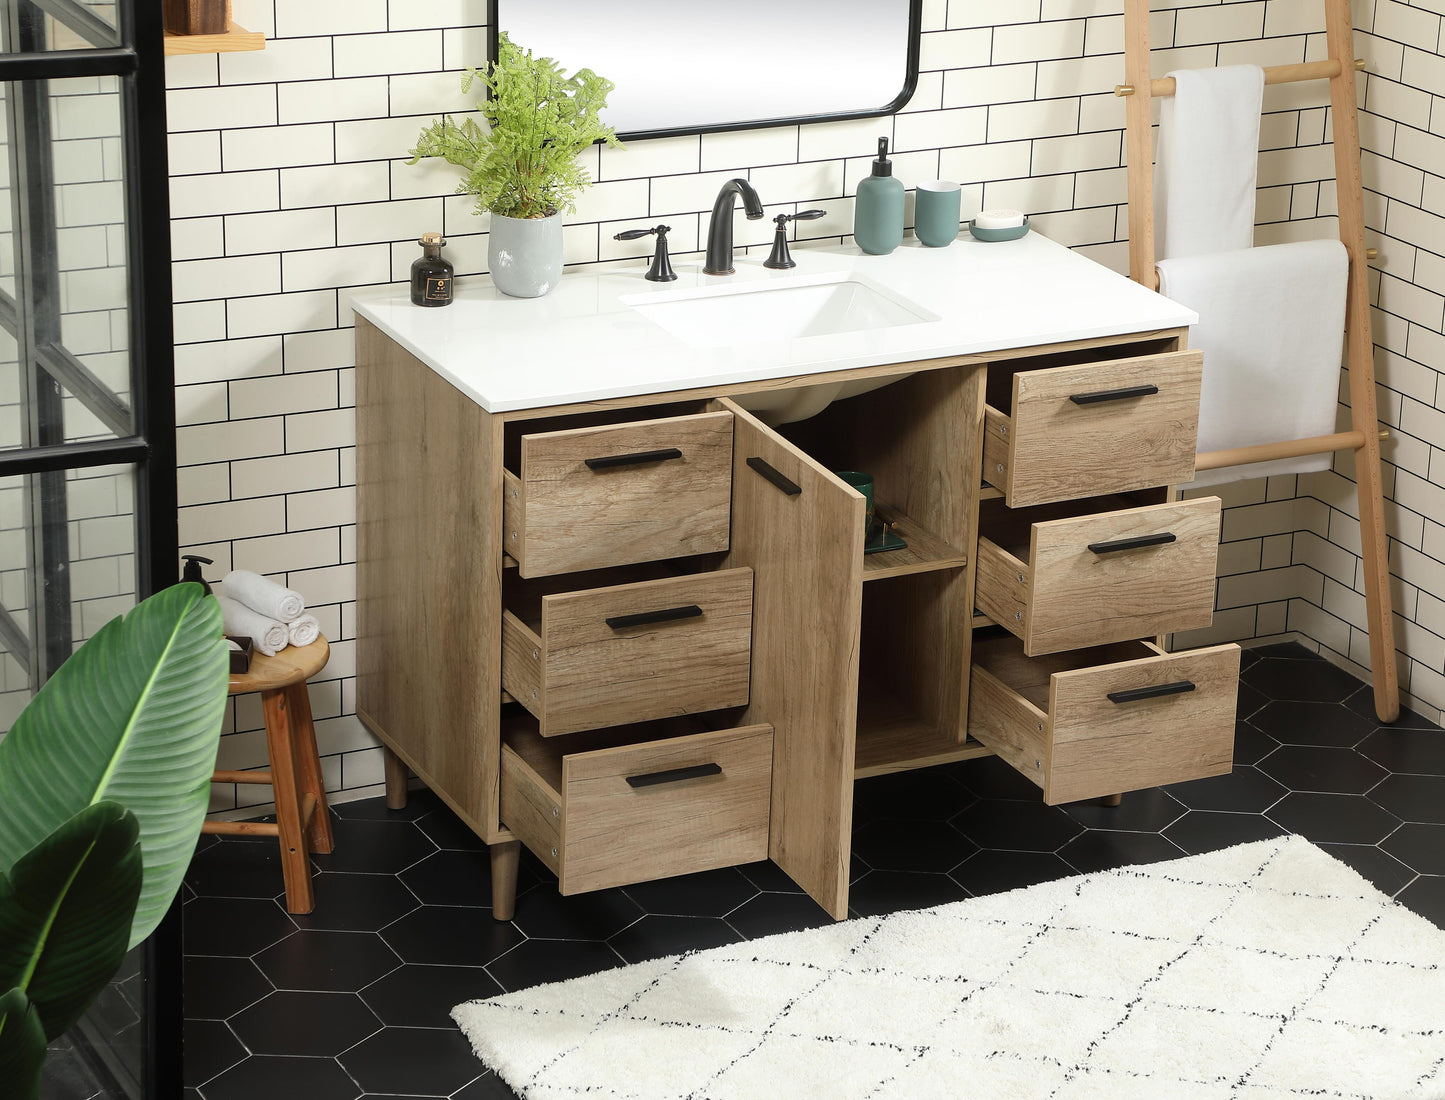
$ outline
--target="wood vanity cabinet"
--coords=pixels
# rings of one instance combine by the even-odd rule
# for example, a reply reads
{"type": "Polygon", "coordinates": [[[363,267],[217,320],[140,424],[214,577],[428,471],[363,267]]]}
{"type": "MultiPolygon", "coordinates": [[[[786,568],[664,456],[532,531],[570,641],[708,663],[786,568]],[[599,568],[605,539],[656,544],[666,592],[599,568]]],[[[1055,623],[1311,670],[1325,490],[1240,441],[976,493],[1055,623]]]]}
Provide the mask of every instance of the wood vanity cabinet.
{"type": "Polygon", "coordinates": [[[524,842],[571,893],[770,857],[835,918],[846,916],[853,787],[855,779],[995,753],[1037,783],[1050,804],[1221,773],[1230,769],[1238,646],[1167,654],[1152,638],[1209,623],[1219,527],[1219,500],[1172,501],[1169,484],[1192,478],[1201,362],[1180,329],[702,389],[490,414],[362,317],[358,319],[358,715],[388,748],[388,797],[403,798],[408,766],[493,848],[494,913],[509,916],[517,842],[524,842]],[[744,408],[749,393],[872,377],[891,381],[795,424],[774,428],[744,408]],[[864,498],[832,473],[845,468],[874,474],[878,515],[908,542],[907,549],[864,555],[864,498]]]}

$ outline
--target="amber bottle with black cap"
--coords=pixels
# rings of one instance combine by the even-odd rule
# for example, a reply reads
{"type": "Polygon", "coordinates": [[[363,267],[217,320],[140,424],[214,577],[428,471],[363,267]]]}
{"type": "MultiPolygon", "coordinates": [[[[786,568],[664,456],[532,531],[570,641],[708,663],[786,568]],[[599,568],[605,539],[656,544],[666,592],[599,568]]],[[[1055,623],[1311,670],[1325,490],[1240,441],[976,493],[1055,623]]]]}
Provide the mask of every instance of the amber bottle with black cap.
{"type": "Polygon", "coordinates": [[[441,247],[446,243],[441,233],[425,233],[419,241],[423,248],[423,256],[414,261],[411,267],[411,299],[414,305],[428,307],[444,306],[450,304],[453,298],[454,269],[452,264],[441,256],[441,247]]]}

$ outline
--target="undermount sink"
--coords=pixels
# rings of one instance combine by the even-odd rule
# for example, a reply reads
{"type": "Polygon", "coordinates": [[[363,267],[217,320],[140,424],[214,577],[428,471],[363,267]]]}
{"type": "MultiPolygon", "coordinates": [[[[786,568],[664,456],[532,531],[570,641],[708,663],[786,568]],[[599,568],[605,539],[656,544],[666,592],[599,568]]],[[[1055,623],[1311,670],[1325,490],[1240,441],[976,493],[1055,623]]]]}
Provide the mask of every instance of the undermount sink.
{"type": "Polygon", "coordinates": [[[691,347],[703,349],[782,341],[896,327],[940,320],[937,316],[858,276],[839,274],[712,288],[690,289],[658,294],[626,296],[623,302],[691,347]]]}
{"type": "MultiPolygon", "coordinates": [[[[937,321],[939,316],[861,277],[842,273],[750,284],[622,297],[621,301],[692,348],[703,349],[751,345],[876,330],[937,321]]],[[[738,396],[735,400],[770,424],[785,424],[815,415],[833,401],[871,391],[908,375],[895,376],[766,391],[738,396]]]]}

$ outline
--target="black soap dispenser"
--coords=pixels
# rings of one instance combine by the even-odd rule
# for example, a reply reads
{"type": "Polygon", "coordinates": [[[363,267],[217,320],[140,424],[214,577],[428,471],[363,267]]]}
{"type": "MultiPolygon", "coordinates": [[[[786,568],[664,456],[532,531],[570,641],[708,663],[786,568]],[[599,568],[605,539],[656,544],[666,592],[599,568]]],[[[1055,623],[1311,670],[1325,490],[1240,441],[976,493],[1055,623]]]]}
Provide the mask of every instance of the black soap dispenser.
{"type": "Polygon", "coordinates": [[[214,560],[197,555],[188,554],[182,556],[184,563],[181,581],[186,582],[192,582],[199,583],[208,595],[212,594],[211,585],[202,576],[201,564],[212,565],[214,560]]]}

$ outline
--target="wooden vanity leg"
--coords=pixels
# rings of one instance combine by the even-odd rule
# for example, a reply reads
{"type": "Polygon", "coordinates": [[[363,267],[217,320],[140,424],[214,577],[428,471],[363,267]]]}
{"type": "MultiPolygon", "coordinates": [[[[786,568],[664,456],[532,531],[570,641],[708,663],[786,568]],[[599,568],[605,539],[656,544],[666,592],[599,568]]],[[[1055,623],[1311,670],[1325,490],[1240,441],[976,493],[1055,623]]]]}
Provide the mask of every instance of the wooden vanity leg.
{"type": "Polygon", "coordinates": [[[408,796],[408,767],[390,748],[382,746],[385,776],[386,802],[387,808],[393,810],[403,809],[407,806],[408,796]]]}
{"type": "Polygon", "coordinates": [[[520,840],[498,842],[490,845],[492,904],[493,915],[496,920],[509,921],[513,918],[517,888],[520,850],[520,840]]]}
{"type": "Polygon", "coordinates": [[[1122,800],[1122,793],[1117,793],[1112,795],[1102,797],[1098,800],[1100,805],[1107,807],[1116,807],[1120,805],[1122,800]]]}

